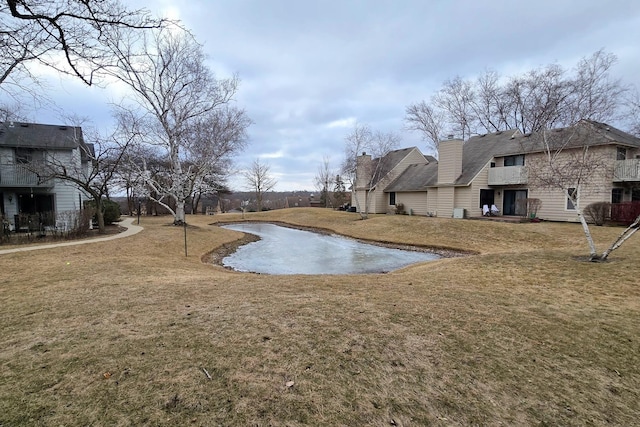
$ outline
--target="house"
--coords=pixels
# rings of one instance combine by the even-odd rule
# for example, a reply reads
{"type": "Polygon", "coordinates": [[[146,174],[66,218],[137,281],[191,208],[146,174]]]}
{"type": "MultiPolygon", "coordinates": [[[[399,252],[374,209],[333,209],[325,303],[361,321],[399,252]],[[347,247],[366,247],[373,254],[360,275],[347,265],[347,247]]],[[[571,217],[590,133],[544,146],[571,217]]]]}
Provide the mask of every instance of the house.
{"type": "Polygon", "coordinates": [[[81,190],[69,182],[55,179],[46,179],[38,174],[38,165],[52,159],[65,165],[70,171],[88,167],[89,161],[87,154],[92,152],[94,146],[84,143],[81,128],[76,127],[14,122],[0,123],[0,211],[4,224],[11,230],[29,229],[56,226],[70,226],[69,222],[73,220],[73,215],[79,211],[87,197],[81,190]]]}
{"type": "Polygon", "coordinates": [[[388,197],[396,195],[386,191],[387,186],[406,170],[409,165],[429,163],[429,160],[415,147],[391,151],[381,158],[374,159],[364,151],[357,159],[355,183],[352,193],[352,206],[359,208],[361,212],[376,213],[386,213],[395,208],[396,201],[388,197]]]}
{"type": "MultiPolygon", "coordinates": [[[[407,213],[450,218],[482,216],[484,206],[496,205],[503,215],[524,215],[524,205],[519,201],[537,199],[542,202],[536,214],[540,218],[558,221],[578,221],[575,208],[565,193],[576,189],[549,189],[533,183],[529,176],[530,167],[540,162],[544,157],[544,147],[540,135],[523,134],[516,130],[475,136],[466,141],[451,139],[442,141],[439,146],[439,159],[426,157],[424,162],[405,162],[396,168],[401,169],[392,180],[377,185],[383,187],[377,196],[383,203],[372,204],[371,213],[387,213],[398,204],[403,204],[407,213]]],[[[606,124],[584,119],[574,127],[551,130],[545,137],[549,140],[564,141],[560,155],[569,157],[587,147],[590,153],[606,160],[609,173],[597,175],[595,179],[582,189],[581,204],[583,208],[592,202],[608,202],[615,203],[640,201],[640,139],[606,124]]]]}

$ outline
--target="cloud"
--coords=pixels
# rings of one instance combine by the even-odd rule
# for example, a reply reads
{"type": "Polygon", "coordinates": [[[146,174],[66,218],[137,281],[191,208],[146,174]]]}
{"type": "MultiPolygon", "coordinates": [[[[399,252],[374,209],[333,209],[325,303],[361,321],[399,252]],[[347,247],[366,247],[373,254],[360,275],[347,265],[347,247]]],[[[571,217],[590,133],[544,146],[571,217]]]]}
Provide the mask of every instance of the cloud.
{"type": "MultiPolygon", "coordinates": [[[[602,48],[617,55],[620,60],[612,72],[626,83],[640,85],[640,1],[620,0],[614,5],[598,0],[515,2],[508,0],[465,1],[461,0],[356,0],[352,1],[246,0],[193,0],[184,4],[166,0],[132,0],[134,5],[144,6],[156,13],[180,17],[204,46],[210,65],[217,76],[223,78],[237,73],[242,81],[236,104],[245,109],[254,122],[249,131],[251,144],[237,162],[242,165],[258,157],[267,159],[278,176],[278,190],[313,188],[313,177],[324,156],[329,155],[334,166],[339,164],[344,150],[344,138],[356,122],[369,124],[373,129],[400,133],[403,146],[426,148],[419,135],[402,130],[406,105],[430,97],[446,80],[458,76],[472,78],[489,69],[508,77],[554,61],[570,69],[580,59],[602,48]]],[[[76,110],[107,123],[110,119],[106,103],[120,95],[107,88],[104,95],[93,89],[64,84],[74,89],[58,92],[56,99],[64,110],[76,110]]]]}

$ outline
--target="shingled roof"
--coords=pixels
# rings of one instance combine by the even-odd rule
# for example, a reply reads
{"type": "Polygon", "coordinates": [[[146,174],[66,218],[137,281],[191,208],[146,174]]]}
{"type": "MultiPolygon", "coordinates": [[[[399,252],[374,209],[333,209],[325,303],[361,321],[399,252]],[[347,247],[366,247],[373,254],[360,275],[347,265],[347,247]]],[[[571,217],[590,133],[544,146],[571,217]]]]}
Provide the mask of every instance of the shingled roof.
{"type": "Polygon", "coordinates": [[[412,164],[408,166],[406,170],[389,185],[385,189],[386,192],[412,192],[427,191],[427,188],[436,185],[437,181],[437,169],[438,165],[434,158],[433,162],[421,164],[412,164]]]}
{"type": "Polygon", "coordinates": [[[0,146],[9,147],[19,147],[39,149],[73,149],[78,147],[78,145],[83,143],[82,128],[78,127],[39,124],[20,122],[5,122],[0,124],[0,146]]]}
{"type": "MultiPolygon", "coordinates": [[[[540,152],[544,149],[541,138],[531,134],[523,135],[519,130],[510,130],[481,135],[473,136],[463,144],[462,173],[455,181],[453,185],[462,186],[469,185],[481,170],[495,157],[540,152]]],[[[550,130],[547,134],[547,141],[553,144],[563,144],[563,148],[577,148],[581,147],[613,144],[640,148],[640,139],[605,123],[588,120],[582,120],[577,126],[550,130]]],[[[425,191],[430,187],[437,187],[437,178],[438,162],[432,157],[427,155],[427,163],[411,165],[386,188],[385,192],[398,192],[425,191]]]]}

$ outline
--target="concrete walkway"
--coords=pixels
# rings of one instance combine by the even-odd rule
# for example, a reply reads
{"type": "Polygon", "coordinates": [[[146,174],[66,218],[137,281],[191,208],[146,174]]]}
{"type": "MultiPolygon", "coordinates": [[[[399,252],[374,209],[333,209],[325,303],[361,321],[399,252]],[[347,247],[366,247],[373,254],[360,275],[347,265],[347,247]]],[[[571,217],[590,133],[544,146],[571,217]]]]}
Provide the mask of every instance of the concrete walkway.
{"type": "Polygon", "coordinates": [[[127,218],[117,224],[127,229],[120,233],[107,236],[88,239],[48,244],[40,245],[28,246],[17,248],[0,250],[0,255],[4,254],[29,251],[35,250],[52,248],[85,244],[111,240],[131,236],[143,230],[143,227],[133,224],[134,218],[127,218]]]}

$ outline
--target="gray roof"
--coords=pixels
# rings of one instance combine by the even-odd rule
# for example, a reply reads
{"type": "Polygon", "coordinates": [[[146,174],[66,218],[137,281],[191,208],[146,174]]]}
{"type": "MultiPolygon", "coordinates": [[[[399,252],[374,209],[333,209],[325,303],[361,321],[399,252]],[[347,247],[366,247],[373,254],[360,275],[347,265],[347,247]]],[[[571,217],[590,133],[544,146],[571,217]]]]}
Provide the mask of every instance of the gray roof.
{"type": "Polygon", "coordinates": [[[410,147],[391,151],[381,158],[376,158],[372,160],[373,163],[383,161],[382,169],[378,175],[378,180],[372,185],[375,187],[379,181],[383,178],[399,163],[413,150],[418,150],[417,147],[410,147]]]}
{"type": "Polygon", "coordinates": [[[410,164],[405,171],[386,187],[384,191],[389,192],[411,192],[426,191],[428,187],[433,186],[437,183],[437,162],[434,158],[432,162],[420,164],[410,164]]]}
{"type": "MultiPolygon", "coordinates": [[[[551,148],[560,149],[580,148],[588,146],[617,145],[640,148],[640,139],[628,133],[607,124],[590,120],[583,120],[574,126],[549,130],[545,132],[546,142],[551,148]]],[[[513,143],[498,147],[497,151],[493,153],[495,157],[499,157],[507,155],[532,153],[544,151],[542,133],[520,135],[514,139],[513,143]]]]}
{"type": "Polygon", "coordinates": [[[0,146],[9,147],[19,147],[41,149],[72,149],[77,148],[79,144],[83,144],[82,129],[78,127],[39,124],[19,122],[4,122],[0,124],[0,146]]]}

